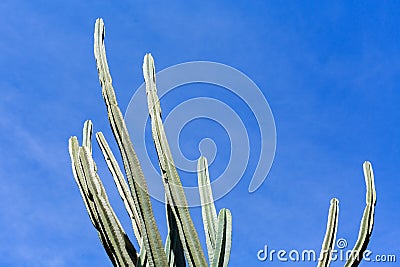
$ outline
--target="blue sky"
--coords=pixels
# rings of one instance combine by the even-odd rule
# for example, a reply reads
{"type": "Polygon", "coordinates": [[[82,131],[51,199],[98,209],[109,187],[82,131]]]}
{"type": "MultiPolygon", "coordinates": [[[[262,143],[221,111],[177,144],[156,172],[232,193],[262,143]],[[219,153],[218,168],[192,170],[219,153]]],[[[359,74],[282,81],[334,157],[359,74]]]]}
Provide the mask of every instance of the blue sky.
{"type": "MultiPolygon", "coordinates": [[[[184,1],[56,1],[3,0],[0,4],[0,85],[2,96],[0,100],[0,178],[0,227],[0,266],[111,266],[90,222],[72,175],[66,142],[71,135],[80,135],[84,120],[92,119],[96,131],[102,131],[112,140],[98,80],[93,51],[93,34],[95,18],[102,17],[106,25],[106,44],[111,72],[122,111],[126,110],[131,96],[143,81],[141,67],[144,54],[150,51],[155,59],[157,70],[188,61],[205,60],[227,64],[243,72],[257,84],[268,101],[275,119],[277,134],[277,146],[275,160],[267,179],[257,192],[250,194],[247,190],[256,162],[251,157],[248,169],[238,185],[227,195],[216,203],[218,209],[227,206],[233,213],[233,231],[232,266],[278,266],[282,265],[315,266],[315,263],[259,262],[255,253],[266,245],[273,249],[319,249],[323,240],[330,198],[337,197],[340,202],[338,238],[345,238],[351,247],[355,242],[365,202],[365,187],[361,164],[369,159],[374,166],[377,194],[376,221],[369,249],[378,254],[400,254],[399,176],[397,170],[400,158],[400,75],[399,1],[286,1],[280,4],[276,1],[224,1],[188,3],[184,1]]],[[[129,223],[115,187],[98,150],[94,154],[112,202],[128,232],[129,223]]],[[[165,236],[164,207],[156,201],[154,206],[161,233],[165,236]]],[[[200,209],[194,208],[191,213],[204,245],[200,209]]],[[[218,174],[227,160],[222,152],[209,174],[218,174]]],[[[197,158],[197,142],[191,152],[190,142],[182,147],[190,157],[197,158]]],[[[172,108],[174,99],[172,94],[162,105],[166,112],[172,108]]],[[[395,266],[395,263],[381,263],[381,266],[395,266]]],[[[239,113],[247,110],[238,104],[239,113]]],[[[364,261],[360,266],[375,266],[364,261]]],[[[182,134],[191,136],[188,128],[182,134]]],[[[343,266],[337,261],[332,266],[343,266]]]]}

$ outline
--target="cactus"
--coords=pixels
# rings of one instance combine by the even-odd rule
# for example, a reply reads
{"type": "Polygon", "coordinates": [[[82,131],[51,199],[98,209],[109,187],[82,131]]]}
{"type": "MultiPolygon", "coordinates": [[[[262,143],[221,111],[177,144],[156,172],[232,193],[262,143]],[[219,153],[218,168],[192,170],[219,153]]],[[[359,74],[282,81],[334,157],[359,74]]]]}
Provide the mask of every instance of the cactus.
{"type": "MultiPolygon", "coordinates": [[[[77,137],[73,136],[69,140],[69,150],[74,176],[90,218],[109,257],[114,266],[187,266],[208,266],[199,239],[189,212],[187,202],[179,176],[175,168],[161,119],[161,111],[155,81],[154,61],[150,54],[145,55],[143,68],[143,72],[146,83],[149,111],[152,121],[153,137],[159,159],[162,180],[165,186],[168,233],[164,248],[153,213],[145,178],[132,144],[121,112],[118,105],[107,63],[104,42],[105,33],[103,20],[98,18],[95,25],[94,42],[94,51],[103,97],[107,110],[111,128],[119,148],[125,171],[126,179],[102,132],[96,133],[96,139],[119,192],[132,223],[134,235],[138,242],[140,248],[135,248],[120,223],[109,202],[105,189],[97,172],[97,168],[92,155],[92,133],[93,125],[89,120],[84,123],[82,146],[79,145],[77,137]]],[[[215,245],[209,255],[218,254],[214,259],[210,259],[210,266],[227,266],[229,259],[231,244],[231,227],[232,221],[230,211],[223,208],[215,224],[215,230],[213,238],[215,245]]],[[[206,182],[209,189],[204,197],[213,202],[209,177],[206,182]]],[[[203,162],[204,158],[198,160],[203,162]]]]}
{"type": "Polygon", "coordinates": [[[327,225],[326,234],[324,239],[320,256],[319,260],[318,267],[326,267],[330,265],[331,257],[331,253],[334,248],[336,237],[338,218],[338,214],[339,210],[338,205],[339,201],[335,198],[334,198],[332,199],[331,199],[329,212],[327,225]]]}
{"type": "Polygon", "coordinates": [[[206,260],[199,241],[198,236],[193,223],[190,217],[187,201],[183,190],[182,185],[174,164],[161,119],[161,110],[155,82],[155,75],[154,60],[150,54],[146,54],[144,59],[143,68],[143,72],[146,84],[146,93],[148,97],[148,106],[151,119],[152,131],[153,138],[157,152],[165,190],[167,202],[169,203],[174,217],[176,221],[179,235],[185,252],[186,257],[190,266],[206,266],[206,260]]]}
{"type": "Polygon", "coordinates": [[[201,201],[204,230],[206,234],[206,241],[210,264],[210,266],[227,266],[230,254],[231,244],[232,220],[230,211],[226,209],[221,210],[218,216],[217,216],[215,207],[213,201],[212,193],[208,171],[207,161],[205,157],[200,157],[198,164],[198,181],[201,201]]]}
{"type": "Polygon", "coordinates": [[[350,256],[345,265],[345,267],[353,267],[358,266],[362,259],[362,256],[366,249],[368,245],[372,232],[374,223],[374,219],[376,200],[376,193],[373,173],[372,166],[370,162],[366,161],[363,165],[364,174],[366,186],[366,204],[360,226],[358,238],[350,256]]]}
{"type": "MultiPolygon", "coordinates": [[[[374,181],[374,177],[371,162],[365,161],[363,165],[363,168],[366,186],[366,204],[360,226],[358,238],[355,245],[352,250],[350,256],[345,263],[345,267],[354,267],[358,266],[368,245],[372,232],[374,221],[374,217],[376,201],[376,193],[374,181]]],[[[321,254],[319,260],[318,267],[326,267],[330,266],[331,254],[335,244],[338,221],[338,199],[332,198],[329,212],[326,232],[322,247],[321,254]]]]}
{"type": "MultiPolygon", "coordinates": [[[[139,245],[136,249],[122,226],[111,206],[105,189],[97,171],[97,167],[92,155],[92,142],[93,126],[90,120],[84,123],[82,144],[80,145],[76,136],[69,138],[69,152],[72,164],[72,171],[90,219],[109,258],[114,266],[134,266],[138,267],[157,266],[179,267],[188,265],[192,267],[228,267],[232,242],[232,216],[230,211],[224,207],[217,213],[214,203],[206,158],[201,156],[198,161],[198,181],[208,258],[208,264],[190,214],[185,194],[172,157],[161,118],[161,109],[157,93],[154,60],[150,54],[144,55],[143,74],[145,79],[148,108],[151,119],[152,134],[159,161],[161,176],[165,191],[165,203],[168,232],[164,247],[153,213],[145,178],[134,149],[115,95],[106,57],[104,42],[105,32],[103,19],[96,19],[94,36],[94,51],[99,78],[111,128],[119,149],[125,171],[124,175],[102,132],[96,132],[96,139],[131,221],[134,235],[139,245]]],[[[352,256],[346,263],[345,267],[356,266],[360,263],[362,254],[366,249],[372,232],[376,197],[372,167],[369,162],[364,162],[364,172],[367,189],[366,198],[366,205],[361,223],[358,239],[354,247],[352,256]]],[[[330,207],[326,231],[318,267],[327,267],[330,263],[330,256],[335,244],[338,220],[338,199],[332,198],[330,207]]]]}

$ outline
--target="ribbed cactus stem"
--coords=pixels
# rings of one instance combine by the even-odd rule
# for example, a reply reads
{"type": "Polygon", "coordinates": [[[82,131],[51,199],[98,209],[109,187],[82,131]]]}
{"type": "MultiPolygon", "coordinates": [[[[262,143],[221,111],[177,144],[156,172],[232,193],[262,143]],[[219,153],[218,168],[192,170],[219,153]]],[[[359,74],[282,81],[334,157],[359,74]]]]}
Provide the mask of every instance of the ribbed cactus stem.
{"type": "Polygon", "coordinates": [[[146,91],[148,102],[148,107],[151,120],[153,138],[159,159],[159,163],[162,175],[162,179],[166,193],[167,198],[178,226],[180,238],[183,244],[187,261],[190,267],[201,267],[207,265],[203,251],[195,228],[190,215],[186,198],[180,179],[176,170],[170,149],[167,140],[161,118],[161,110],[158,96],[157,95],[154,61],[150,54],[146,54],[144,59],[143,68],[143,73],[146,85],[146,91]]]}
{"type": "Polygon", "coordinates": [[[220,210],[218,217],[218,222],[216,240],[215,248],[214,253],[213,260],[210,267],[227,267],[229,262],[231,249],[232,237],[232,217],[230,211],[224,208],[220,210]]]}
{"type": "Polygon", "coordinates": [[[137,262],[137,253],[122,227],[110,205],[104,188],[96,172],[95,172],[89,149],[87,147],[83,146],[80,152],[79,156],[89,188],[90,192],[92,193],[100,223],[104,231],[111,241],[111,246],[117,260],[118,266],[134,266],[133,262],[137,262]]]}
{"type": "Polygon", "coordinates": [[[145,248],[149,266],[167,266],[167,261],[160,235],[154,217],[145,179],[136,154],[131,141],[121,112],[118,106],[106,58],[104,42],[104,37],[105,33],[104,24],[102,19],[97,19],[95,27],[94,42],[94,50],[100,83],[101,83],[103,97],[107,108],[110,124],[121,154],[127,178],[129,183],[132,196],[134,200],[135,207],[139,216],[144,248],[145,248]]]}
{"type": "Polygon", "coordinates": [[[333,250],[335,245],[336,239],[337,228],[338,224],[339,202],[336,198],[332,198],[330,202],[330,206],[327,223],[326,232],[322,246],[319,260],[318,265],[318,267],[326,267],[330,266],[332,250],[333,250]]]}
{"type": "Polygon", "coordinates": [[[180,239],[179,232],[179,228],[176,221],[172,208],[167,199],[165,204],[166,212],[166,216],[168,227],[168,233],[166,241],[165,248],[169,266],[172,267],[186,266],[186,263],[184,254],[184,250],[180,239]]]}
{"type": "Polygon", "coordinates": [[[204,156],[201,156],[198,161],[198,183],[202,209],[202,215],[207,247],[209,258],[210,266],[227,266],[230,258],[232,226],[232,217],[230,211],[227,209],[222,209],[217,217],[217,215],[212,193],[211,183],[209,176],[207,160],[204,156]]]}
{"type": "Polygon", "coordinates": [[[96,135],[96,139],[100,148],[102,152],[107,165],[112,175],[117,188],[120,195],[124,203],[126,209],[131,219],[132,225],[136,239],[141,241],[141,228],[140,219],[135,206],[133,198],[131,194],[127,183],[117,161],[108,144],[102,132],[98,132],[96,135]]]}
{"type": "Polygon", "coordinates": [[[133,263],[137,261],[137,254],[136,250],[130,241],[114,212],[109,202],[106,192],[98,175],[96,165],[92,157],[92,145],[91,141],[93,124],[89,121],[86,121],[83,128],[83,143],[80,148],[76,137],[71,137],[69,141],[69,148],[72,164],[74,176],[79,188],[86,207],[92,222],[98,233],[100,239],[110,259],[115,266],[134,266],[133,263]]]}
{"type": "Polygon", "coordinates": [[[114,266],[116,266],[116,258],[113,251],[109,237],[107,236],[100,223],[100,220],[96,211],[95,204],[93,198],[92,193],[89,192],[88,186],[84,176],[83,170],[79,160],[79,153],[80,149],[77,137],[74,136],[69,139],[69,151],[71,159],[74,177],[79,189],[86,208],[92,223],[98,233],[98,235],[108,255],[114,266]]]}
{"type": "Polygon", "coordinates": [[[345,265],[345,267],[353,267],[358,266],[361,261],[362,261],[363,255],[367,247],[372,233],[374,222],[374,217],[376,201],[376,193],[374,180],[374,176],[372,166],[370,162],[366,161],[363,165],[363,168],[366,186],[366,205],[361,222],[359,231],[358,238],[350,256],[345,265]]]}
{"type": "Polygon", "coordinates": [[[216,209],[214,203],[210,181],[207,161],[205,157],[201,156],[198,161],[198,183],[201,203],[203,224],[206,237],[206,243],[208,252],[209,262],[211,263],[213,262],[215,246],[216,246],[216,239],[218,222],[216,209]]]}

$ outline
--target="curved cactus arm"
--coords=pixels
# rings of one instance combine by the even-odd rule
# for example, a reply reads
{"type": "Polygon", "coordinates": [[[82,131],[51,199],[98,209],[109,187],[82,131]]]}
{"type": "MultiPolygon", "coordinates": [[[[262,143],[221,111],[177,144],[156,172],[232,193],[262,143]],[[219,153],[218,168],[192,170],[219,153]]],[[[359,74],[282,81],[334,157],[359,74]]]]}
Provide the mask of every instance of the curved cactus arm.
{"type": "Polygon", "coordinates": [[[117,261],[114,255],[114,251],[111,245],[111,242],[102,229],[100,223],[96,210],[94,202],[92,195],[89,191],[87,184],[85,180],[83,171],[79,161],[79,153],[80,147],[77,138],[74,136],[69,139],[69,151],[71,159],[74,177],[79,189],[84,203],[88,213],[91,221],[98,233],[99,238],[101,241],[105,249],[107,254],[115,267],[117,262],[117,261]]]}
{"type": "Polygon", "coordinates": [[[160,234],[155,221],[145,179],[131,141],[121,112],[118,106],[114,90],[112,86],[112,81],[107,63],[104,42],[104,37],[105,33],[103,19],[96,19],[94,38],[94,52],[100,81],[102,88],[102,94],[107,108],[110,124],[121,154],[127,178],[133,198],[136,209],[139,216],[144,247],[148,258],[149,266],[155,266],[155,264],[162,266],[167,266],[167,261],[160,234]]]}
{"type": "Polygon", "coordinates": [[[131,219],[134,232],[135,236],[138,241],[142,239],[140,231],[141,228],[139,216],[135,208],[134,201],[131,194],[127,183],[115,157],[106,140],[102,132],[96,132],[96,138],[97,142],[103,154],[104,158],[111,173],[120,195],[124,203],[126,209],[131,219]]]}
{"type": "Polygon", "coordinates": [[[92,194],[94,201],[96,210],[101,227],[109,238],[117,260],[117,266],[133,266],[137,261],[137,252],[124,231],[108,201],[106,193],[100,179],[94,169],[94,165],[89,150],[86,146],[83,146],[79,154],[79,158],[89,189],[92,194]]]}
{"type": "MultiPolygon", "coordinates": [[[[84,124],[83,131],[83,136],[82,147],[79,149],[87,151],[89,158],[90,166],[96,177],[100,182],[99,185],[100,185],[99,190],[101,190],[101,192],[106,201],[109,202],[108,197],[105,191],[105,189],[100,180],[100,177],[98,177],[97,170],[97,166],[92,156],[92,141],[93,129],[93,125],[91,120],[87,120],[84,124]]],[[[90,189],[89,183],[89,179],[85,178],[86,183],[89,189],[90,189]]],[[[94,191],[89,191],[92,196],[94,191]]],[[[78,155],[79,156],[81,152],[81,150],[78,155]]],[[[119,220],[117,220],[118,222],[119,224],[119,220]]],[[[93,195],[92,197],[93,200],[93,195]]]]}
{"type": "Polygon", "coordinates": [[[326,231],[320,255],[318,265],[316,266],[321,267],[328,267],[330,266],[332,250],[333,250],[335,245],[338,222],[339,202],[336,198],[332,198],[330,202],[330,207],[329,211],[327,224],[326,231]]]}
{"type": "Polygon", "coordinates": [[[194,266],[198,267],[207,265],[205,257],[195,228],[190,215],[186,198],[182,185],[174,164],[162,122],[161,117],[161,109],[156,90],[154,60],[150,54],[146,54],[144,58],[143,69],[143,73],[146,85],[146,92],[147,96],[149,113],[151,118],[152,133],[159,160],[160,168],[162,173],[164,186],[169,204],[170,204],[178,226],[178,230],[189,266],[194,266]]]}
{"type": "Polygon", "coordinates": [[[209,262],[212,263],[214,255],[213,254],[215,249],[217,226],[217,214],[216,209],[214,203],[210,181],[207,161],[205,157],[201,156],[198,161],[198,183],[200,195],[202,211],[202,216],[204,228],[209,259],[209,262]]]}
{"type": "Polygon", "coordinates": [[[229,210],[225,208],[220,210],[218,217],[218,224],[214,254],[213,260],[210,267],[224,267],[228,266],[230,255],[232,239],[231,240],[232,232],[232,218],[231,214],[229,210]]]}
{"type": "Polygon", "coordinates": [[[350,256],[345,265],[345,267],[353,267],[358,266],[362,259],[364,253],[367,247],[372,233],[374,221],[374,217],[376,201],[376,194],[373,171],[371,163],[366,160],[363,165],[363,168],[366,186],[366,205],[361,222],[359,231],[358,238],[350,256]]]}
{"type": "Polygon", "coordinates": [[[83,171],[79,162],[79,151],[80,149],[77,137],[74,136],[69,139],[69,152],[72,164],[73,175],[80,191],[83,200],[91,221],[94,227],[98,230],[98,220],[93,201],[90,200],[89,195],[89,190],[86,181],[85,182],[83,171]]]}
{"type": "MultiPolygon", "coordinates": [[[[76,137],[71,137],[69,141],[69,150],[71,158],[73,171],[74,176],[88,212],[90,218],[108,255],[114,266],[120,266],[120,259],[118,259],[116,251],[109,236],[106,231],[105,225],[99,214],[98,206],[96,204],[96,195],[90,182],[92,178],[88,177],[89,173],[95,174],[97,179],[99,180],[96,171],[95,163],[91,158],[91,146],[92,148],[91,139],[93,126],[90,120],[85,122],[83,129],[83,143],[89,159],[87,161],[90,167],[83,165],[80,156],[83,150],[80,146],[76,137]]],[[[134,261],[136,257],[136,251],[127,236],[123,233],[122,237],[129,255],[134,261]]],[[[106,195],[105,196],[104,201],[108,202],[106,195]]],[[[111,216],[116,217],[113,211],[111,216]]],[[[120,226],[119,221],[117,223],[119,228],[120,226]]],[[[104,189],[99,188],[104,192],[104,189]]]]}
{"type": "Polygon", "coordinates": [[[168,267],[177,267],[186,266],[186,263],[184,254],[184,250],[180,239],[178,226],[174,216],[173,211],[171,206],[168,202],[167,197],[165,206],[166,208],[166,213],[168,228],[168,233],[165,244],[165,251],[167,256],[168,262],[168,267]]]}
{"type": "Polygon", "coordinates": [[[92,156],[92,142],[93,126],[92,121],[88,120],[84,123],[83,132],[83,139],[82,146],[79,151],[79,160],[83,171],[83,175],[87,185],[96,210],[101,232],[107,239],[108,244],[113,248],[115,265],[133,266],[133,263],[137,261],[137,252],[122,227],[110,204],[104,187],[97,173],[97,168],[92,156]],[[114,248],[113,243],[119,244],[114,240],[116,239],[121,243],[121,247],[114,248]],[[114,235],[110,234],[110,228],[114,233],[114,235]],[[93,181],[96,186],[93,188],[93,181]],[[83,154],[86,158],[81,158],[83,154]],[[118,229],[112,229],[116,227],[118,229]]]}

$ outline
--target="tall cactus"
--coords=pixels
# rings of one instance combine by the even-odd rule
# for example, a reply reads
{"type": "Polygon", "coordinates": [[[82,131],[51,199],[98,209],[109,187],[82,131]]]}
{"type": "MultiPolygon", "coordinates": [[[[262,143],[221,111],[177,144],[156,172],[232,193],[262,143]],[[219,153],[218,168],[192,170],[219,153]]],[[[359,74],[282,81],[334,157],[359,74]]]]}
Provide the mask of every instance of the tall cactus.
{"type": "MultiPolygon", "coordinates": [[[[191,218],[186,199],[181,182],[174,165],[172,157],[161,120],[161,113],[156,92],[154,69],[154,61],[150,55],[146,55],[143,67],[143,71],[148,95],[149,113],[152,119],[153,131],[153,137],[159,158],[162,179],[165,184],[168,231],[165,247],[163,246],[160,234],[152,211],[152,207],[145,179],[127,130],[123,117],[118,105],[107,63],[104,42],[105,33],[103,19],[97,19],[95,24],[94,43],[94,52],[103,96],[106,107],[111,128],[119,148],[125,171],[125,177],[102,132],[96,133],[96,139],[119,192],[132,223],[134,235],[138,242],[140,252],[135,248],[123,229],[108,200],[106,192],[98,175],[96,165],[92,157],[92,132],[93,126],[91,121],[86,121],[83,128],[83,139],[81,147],[76,136],[69,139],[69,149],[74,176],[90,218],[109,257],[114,266],[168,266],[172,267],[191,266],[207,266],[206,260],[199,241],[198,236],[191,218]]],[[[231,218],[229,210],[223,209],[223,217],[217,227],[221,228],[219,236],[214,237],[219,243],[220,250],[223,255],[218,262],[224,263],[211,266],[226,266],[229,259],[229,252],[231,245],[231,218]]],[[[211,190],[207,198],[212,200],[211,190]]]]}
{"type": "Polygon", "coordinates": [[[157,152],[165,190],[168,202],[170,204],[173,215],[176,221],[181,241],[182,242],[186,257],[190,266],[206,266],[206,261],[193,223],[190,217],[187,201],[183,190],[182,185],[174,164],[161,119],[161,110],[159,100],[157,94],[155,75],[154,60],[150,54],[146,54],[143,65],[143,72],[146,84],[146,92],[148,99],[148,106],[151,119],[153,138],[157,152]]]}
{"type": "MultiPolygon", "coordinates": [[[[168,233],[164,246],[155,220],[145,178],[134,149],[115,95],[106,57],[104,42],[105,32],[103,19],[96,19],[94,36],[94,51],[99,78],[111,128],[119,149],[124,167],[125,175],[122,171],[102,132],[96,132],[96,139],[132,223],[133,232],[140,248],[134,247],[111,206],[105,189],[98,174],[96,165],[92,155],[92,140],[93,126],[90,120],[84,123],[82,145],[78,143],[78,138],[74,136],[69,139],[69,152],[72,164],[72,171],[90,219],[109,258],[114,266],[150,267],[155,266],[183,267],[187,264],[192,267],[228,267],[232,243],[232,215],[228,209],[222,208],[218,215],[214,203],[206,157],[200,157],[198,161],[198,181],[202,210],[202,215],[208,255],[208,265],[190,214],[185,194],[172,157],[161,118],[161,109],[157,93],[154,61],[150,53],[144,56],[143,73],[146,84],[147,101],[152,127],[152,135],[158,156],[162,180],[164,184],[168,233]]],[[[369,162],[364,162],[364,172],[367,189],[366,198],[366,205],[361,223],[358,239],[354,247],[352,256],[346,263],[345,267],[356,266],[360,263],[362,253],[366,250],[373,228],[376,195],[372,167],[369,162]]],[[[330,263],[330,254],[334,248],[338,221],[338,199],[332,198],[330,207],[326,231],[318,267],[327,267],[330,263]]]]}
{"type": "Polygon", "coordinates": [[[163,248],[160,234],[155,221],[149,196],[147,191],[145,179],[136,154],[131,141],[121,112],[118,106],[106,58],[104,42],[105,31],[104,24],[102,19],[98,19],[95,26],[94,45],[94,50],[98,72],[104,100],[107,108],[110,124],[115,138],[120,150],[127,178],[130,185],[132,195],[140,222],[143,242],[143,247],[146,249],[149,266],[153,266],[157,263],[167,264],[167,260],[163,248]]]}

